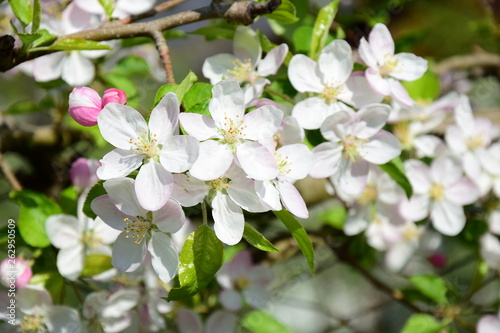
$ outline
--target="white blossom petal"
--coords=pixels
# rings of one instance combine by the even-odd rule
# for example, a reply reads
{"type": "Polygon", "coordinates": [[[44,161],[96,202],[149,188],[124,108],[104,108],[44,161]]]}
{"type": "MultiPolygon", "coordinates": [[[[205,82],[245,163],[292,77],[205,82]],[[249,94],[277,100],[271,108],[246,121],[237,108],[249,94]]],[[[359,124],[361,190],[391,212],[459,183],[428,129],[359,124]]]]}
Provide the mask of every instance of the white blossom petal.
{"type": "Polygon", "coordinates": [[[317,63],[311,59],[304,55],[298,54],[294,55],[290,61],[288,68],[288,76],[291,83],[296,90],[300,92],[314,92],[319,93],[323,91],[324,85],[318,73],[317,63]]]}
{"type": "Polygon", "coordinates": [[[220,193],[217,193],[212,202],[212,213],[214,220],[214,229],[217,236],[223,243],[230,245],[235,245],[240,241],[243,235],[244,227],[244,218],[243,213],[240,207],[230,199],[228,195],[220,193]]]}
{"type": "Polygon", "coordinates": [[[171,194],[173,186],[172,174],[164,168],[160,163],[150,160],[150,162],[145,164],[140,168],[135,181],[135,191],[139,202],[143,208],[150,211],[154,211],[160,209],[167,201],[171,194]]]}
{"type": "Polygon", "coordinates": [[[63,62],[61,78],[71,86],[84,86],[90,84],[93,80],[95,76],[95,67],[92,61],[82,55],[77,51],[71,51],[69,55],[65,57],[63,62]]]}
{"type": "Polygon", "coordinates": [[[323,123],[328,116],[332,115],[336,112],[342,110],[340,103],[335,103],[327,104],[323,98],[315,97],[311,97],[297,103],[294,107],[292,111],[292,116],[296,118],[300,126],[305,129],[316,129],[320,128],[323,123]]]}
{"type": "Polygon", "coordinates": [[[60,274],[64,277],[72,281],[76,280],[80,275],[83,269],[84,263],[84,258],[83,245],[80,243],[76,243],[74,246],[65,248],[59,250],[57,257],[57,266],[60,274]]]}
{"type": "Polygon", "coordinates": [[[266,77],[270,75],[275,75],[282,64],[288,52],[288,44],[283,43],[269,51],[265,57],[258,65],[257,73],[261,76],[266,77]]]}
{"type": "Polygon", "coordinates": [[[104,180],[115,178],[125,177],[126,176],[141,166],[144,155],[139,154],[135,154],[134,151],[116,148],[105,155],[100,161],[101,165],[99,167],[96,172],[98,178],[104,180]]]}
{"type": "Polygon", "coordinates": [[[123,214],[131,216],[145,216],[148,211],[141,206],[135,193],[134,180],[130,178],[120,178],[118,179],[107,180],[103,185],[107,192],[109,197],[118,210],[120,210],[123,214]]]}
{"type": "Polygon", "coordinates": [[[156,139],[158,144],[165,144],[166,141],[178,127],[179,113],[179,103],[177,97],[174,93],[170,92],[164,96],[152,111],[150,116],[148,125],[150,133],[156,139]]]}
{"type": "Polygon", "coordinates": [[[154,269],[160,279],[165,283],[169,283],[175,275],[179,264],[177,251],[170,237],[162,232],[153,231],[151,240],[149,243],[148,249],[151,254],[151,262],[154,269]]]}
{"type": "Polygon", "coordinates": [[[279,191],[276,188],[271,181],[255,181],[255,190],[259,197],[270,206],[272,210],[278,211],[282,209],[279,191]]]}
{"type": "Polygon", "coordinates": [[[160,152],[159,153],[161,165],[168,171],[180,173],[189,169],[197,159],[199,151],[199,143],[197,139],[188,135],[177,135],[168,138],[164,143],[160,152]]]}
{"type": "Polygon", "coordinates": [[[281,124],[283,117],[283,111],[282,111],[275,107],[270,105],[266,105],[250,112],[244,116],[244,124],[245,128],[241,131],[247,140],[263,140],[273,136],[278,130],[281,124]]]}
{"type": "Polygon", "coordinates": [[[209,139],[214,138],[220,137],[215,121],[211,118],[206,116],[194,113],[181,113],[179,116],[180,122],[186,132],[190,135],[201,141],[209,139]]]}
{"type": "Polygon", "coordinates": [[[213,119],[218,128],[225,128],[224,123],[227,123],[229,119],[237,123],[243,118],[245,110],[244,96],[242,90],[237,82],[233,80],[223,80],[213,86],[212,93],[213,96],[209,105],[209,109],[213,119]]]}
{"type": "Polygon", "coordinates": [[[384,164],[388,162],[401,154],[401,144],[395,136],[388,132],[382,130],[374,136],[367,142],[363,145],[360,154],[362,158],[371,163],[378,164],[384,164]]]}
{"type": "Polygon", "coordinates": [[[419,79],[427,70],[427,61],[420,57],[410,53],[398,53],[393,58],[397,63],[397,67],[389,75],[399,80],[412,81],[419,79]]]}
{"type": "Polygon", "coordinates": [[[191,176],[182,174],[174,174],[173,179],[174,185],[172,193],[172,198],[178,202],[185,207],[189,207],[194,206],[203,201],[203,200],[208,193],[210,188],[205,182],[197,179],[191,176]]]}
{"type": "Polygon", "coordinates": [[[70,247],[81,240],[82,236],[81,234],[85,226],[79,221],[74,216],[65,214],[51,215],[46,221],[45,228],[47,235],[54,246],[61,249],[70,247]]]}
{"type": "Polygon", "coordinates": [[[143,262],[146,254],[146,240],[142,239],[139,244],[133,243],[137,238],[128,237],[128,234],[126,232],[122,232],[118,237],[116,241],[113,246],[112,253],[112,263],[114,267],[120,271],[128,272],[132,272],[138,269],[143,262]]]}
{"type": "Polygon", "coordinates": [[[321,52],[318,61],[318,66],[321,73],[323,82],[331,85],[338,86],[346,82],[351,74],[354,62],[352,55],[352,50],[349,44],[345,40],[337,39],[325,46],[321,52]]]}
{"type": "Polygon", "coordinates": [[[395,48],[393,39],[387,27],[383,24],[377,23],[372,30],[369,35],[368,40],[372,51],[379,64],[380,65],[384,64],[387,55],[393,56],[395,48]]]}
{"type": "Polygon", "coordinates": [[[270,180],[276,178],[279,173],[279,170],[273,155],[270,151],[258,142],[248,142],[238,145],[236,155],[243,170],[247,173],[249,177],[258,180],[270,180]]]}
{"type": "Polygon", "coordinates": [[[313,149],[314,159],[315,157],[314,163],[309,175],[314,178],[324,178],[329,177],[338,172],[340,165],[341,160],[343,159],[342,154],[343,146],[337,143],[325,142],[317,146],[313,149]]]}
{"type": "Polygon", "coordinates": [[[153,222],[161,231],[170,233],[174,233],[180,230],[185,222],[185,214],[180,205],[173,201],[174,200],[169,200],[164,206],[157,211],[153,212],[153,222]]]}
{"type": "Polygon", "coordinates": [[[276,187],[280,194],[283,205],[289,212],[298,217],[304,219],[308,218],[309,216],[308,210],[303,198],[294,185],[288,182],[284,181],[276,181],[276,187]]]}
{"type": "Polygon", "coordinates": [[[211,140],[203,142],[199,144],[199,154],[198,158],[191,168],[190,173],[196,178],[203,180],[212,180],[221,177],[230,167],[234,159],[233,153],[227,145],[211,140]]]}
{"type": "Polygon", "coordinates": [[[202,68],[202,72],[205,77],[208,78],[213,85],[224,79],[228,78],[230,75],[229,71],[233,69],[234,64],[237,59],[234,55],[226,53],[222,53],[207,58],[204,62],[202,68]]]}
{"type": "Polygon", "coordinates": [[[433,227],[441,233],[448,236],[454,236],[460,233],[463,229],[465,225],[466,219],[463,210],[462,206],[460,206],[445,200],[440,200],[442,201],[435,202],[431,210],[430,218],[431,216],[433,227]]]}

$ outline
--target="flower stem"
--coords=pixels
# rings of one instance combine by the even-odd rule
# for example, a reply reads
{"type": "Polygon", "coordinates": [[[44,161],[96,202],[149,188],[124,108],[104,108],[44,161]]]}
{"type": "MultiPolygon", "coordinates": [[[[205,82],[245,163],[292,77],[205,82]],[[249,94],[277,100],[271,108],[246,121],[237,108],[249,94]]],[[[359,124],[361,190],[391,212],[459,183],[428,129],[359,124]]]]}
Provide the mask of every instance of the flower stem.
{"type": "Polygon", "coordinates": [[[202,210],[203,224],[206,226],[208,224],[207,213],[206,202],[204,201],[202,201],[201,206],[202,210]]]}
{"type": "Polygon", "coordinates": [[[280,92],[268,86],[266,86],[265,89],[265,91],[272,95],[279,97],[290,103],[294,105],[296,104],[296,101],[287,95],[280,92]]]}

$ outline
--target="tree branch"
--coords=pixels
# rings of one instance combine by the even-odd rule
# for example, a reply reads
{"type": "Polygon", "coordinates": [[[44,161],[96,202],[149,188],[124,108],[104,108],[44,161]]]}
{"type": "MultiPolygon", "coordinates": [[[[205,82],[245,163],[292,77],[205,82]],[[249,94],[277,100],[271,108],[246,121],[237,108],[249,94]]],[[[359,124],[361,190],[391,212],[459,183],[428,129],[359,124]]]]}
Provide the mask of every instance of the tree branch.
{"type": "MultiPolygon", "coordinates": [[[[281,0],[267,0],[269,1],[259,3],[252,1],[233,2],[229,3],[225,2],[213,2],[208,6],[175,14],[154,20],[142,23],[134,23],[119,25],[104,26],[100,28],[83,31],[59,37],[59,39],[68,38],[78,38],[86,40],[99,41],[104,41],[142,36],[146,37],[151,35],[151,31],[163,31],[188,24],[209,19],[218,18],[223,18],[232,24],[237,24],[250,25],[257,16],[271,13],[281,4],[281,0]]],[[[37,58],[44,55],[59,51],[42,51],[27,53],[21,53],[21,49],[12,49],[6,50],[2,49],[3,53],[8,55],[8,59],[3,59],[0,63],[0,71],[4,72],[23,62],[37,58]]]]}
{"type": "Polygon", "coordinates": [[[175,84],[175,80],[172,68],[169,52],[168,46],[166,40],[161,31],[151,31],[151,35],[154,39],[156,46],[165,69],[166,74],[167,78],[167,82],[170,84],[175,84]]]}

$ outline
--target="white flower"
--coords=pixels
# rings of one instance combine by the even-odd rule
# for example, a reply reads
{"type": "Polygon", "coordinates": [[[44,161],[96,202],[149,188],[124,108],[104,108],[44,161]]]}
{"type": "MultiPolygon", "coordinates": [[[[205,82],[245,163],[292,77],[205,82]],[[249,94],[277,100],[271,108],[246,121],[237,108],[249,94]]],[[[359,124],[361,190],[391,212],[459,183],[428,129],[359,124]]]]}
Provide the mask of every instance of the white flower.
{"type": "Polygon", "coordinates": [[[364,38],[361,39],[358,51],[360,56],[369,68],[366,71],[366,77],[373,90],[383,95],[392,97],[399,103],[406,106],[412,106],[414,102],[400,82],[398,80],[413,81],[421,77],[427,71],[427,60],[410,53],[404,53],[394,54],[395,51],[394,42],[390,33],[385,25],[378,23],[369,34],[368,41],[364,38]]]}
{"type": "Polygon", "coordinates": [[[200,316],[192,310],[184,308],[179,308],[177,315],[177,328],[180,333],[209,333],[236,332],[238,321],[238,317],[234,314],[228,311],[218,310],[209,315],[204,326],[200,316]]]}
{"type": "Polygon", "coordinates": [[[252,179],[267,180],[275,178],[279,172],[272,154],[258,141],[265,141],[273,138],[281,123],[283,116],[283,112],[275,107],[267,105],[245,114],[245,105],[243,101],[243,93],[237,82],[233,80],[226,80],[215,84],[212,91],[213,95],[209,108],[212,118],[193,113],[183,113],[179,115],[180,122],[187,133],[201,140],[199,157],[193,165],[190,171],[193,176],[202,180],[211,180],[219,178],[228,170],[236,156],[239,164],[252,179]]]}
{"type": "Polygon", "coordinates": [[[477,333],[495,333],[500,331],[500,314],[496,316],[492,315],[488,315],[482,316],[479,320],[477,324],[477,333]]]}
{"type": "Polygon", "coordinates": [[[184,172],[192,166],[198,155],[198,141],[193,137],[186,135],[172,135],[177,131],[179,112],[178,100],[174,93],[167,93],[152,111],[148,125],[140,113],[131,107],[115,103],[107,104],[98,116],[98,124],[102,135],[106,140],[117,148],[104,156],[101,162],[102,166],[97,170],[98,177],[105,180],[127,176],[131,172],[140,167],[135,184],[135,190],[139,201],[143,208],[150,211],[158,210],[168,201],[172,188],[172,179],[171,172],[184,172]]]}
{"type": "Polygon", "coordinates": [[[262,59],[262,50],[259,39],[255,31],[248,27],[244,26],[238,26],[235,32],[233,48],[234,55],[226,53],[220,54],[207,58],[204,63],[202,69],[204,76],[210,80],[213,85],[225,79],[233,79],[243,84],[244,98],[245,105],[253,105],[262,94],[265,85],[271,82],[264,77],[276,74],[285,57],[288,52],[288,48],[287,44],[282,44],[269,51],[264,59],[262,59]]]}
{"type": "Polygon", "coordinates": [[[354,62],[351,48],[345,40],[335,40],[322,49],[317,63],[306,56],[299,54],[294,56],[290,61],[288,73],[290,81],[296,90],[300,92],[312,92],[320,95],[316,97],[311,97],[297,103],[292,111],[292,115],[297,118],[299,125],[305,129],[318,129],[327,117],[340,110],[348,109],[344,103],[358,107],[368,104],[382,101],[382,96],[375,94],[369,87],[364,76],[355,75],[351,76],[354,62]]]}
{"type": "MultiPolygon", "coordinates": [[[[130,15],[136,15],[141,14],[153,8],[156,2],[157,1],[151,0],[143,0],[139,1],[135,0],[118,0],[113,2],[114,6],[112,17],[122,18],[126,17],[130,15]]],[[[74,3],[82,10],[92,14],[95,14],[104,16],[105,12],[103,7],[98,0],[75,0],[74,3]]]]}
{"type": "Polygon", "coordinates": [[[329,142],[322,143],[314,148],[315,162],[309,176],[316,178],[323,178],[331,176],[337,188],[341,188],[346,193],[352,195],[360,194],[366,183],[370,164],[383,164],[398,156],[401,151],[401,143],[390,133],[382,130],[389,115],[390,110],[389,106],[382,104],[371,104],[364,107],[357,112],[350,111],[340,111],[327,118],[321,127],[321,133],[329,142]]]}
{"type": "Polygon", "coordinates": [[[144,209],[139,203],[134,190],[134,180],[130,178],[121,178],[104,181],[104,187],[108,193],[93,200],[91,206],[93,211],[106,223],[114,229],[122,231],[114,244],[112,252],[112,265],[120,271],[130,272],[135,271],[144,261],[147,249],[152,257],[152,265],[161,280],[167,283],[174,277],[178,266],[177,252],[171,238],[165,233],[175,233],[181,228],[186,218],[181,207],[170,199],[159,210],[151,212],[144,209]]]}

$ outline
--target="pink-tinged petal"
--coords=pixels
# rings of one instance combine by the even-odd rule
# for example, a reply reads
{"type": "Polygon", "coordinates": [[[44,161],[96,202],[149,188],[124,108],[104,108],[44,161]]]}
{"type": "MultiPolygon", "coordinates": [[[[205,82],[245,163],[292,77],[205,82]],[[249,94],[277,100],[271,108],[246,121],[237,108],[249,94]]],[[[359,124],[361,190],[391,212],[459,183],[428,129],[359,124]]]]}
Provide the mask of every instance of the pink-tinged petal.
{"type": "Polygon", "coordinates": [[[374,136],[369,141],[364,144],[360,150],[360,156],[365,160],[371,163],[380,165],[388,162],[401,154],[401,144],[395,136],[388,132],[382,130],[374,136]]]}
{"type": "Polygon", "coordinates": [[[494,234],[496,235],[500,235],[500,209],[499,211],[498,209],[491,212],[488,218],[489,231],[494,234]]]}
{"type": "Polygon", "coordinates": [[[251,178],[258,180],[270,180],[276,178],[279,173],[279,169],[274,158],[273,154],[258,142],[245,142],[237,146],[236,155],[242,168],[247,174],[251,178]]]}
{"type": "Polygon", "coordinates": [[[425,218],[429,214],[430,198],[427,194],[414,194],[410,200],[406,199],[406,198],[402,200],[399,206],[399,211],[401,215],[405,219],[413,221],[419,221],[425,218]]]}
{"type": "Polygon", "coordinates": [[[61,249],[57,256],[57,265],[59,273],[64,277],[72,281],[76,280],[80,275],[83,269],[84,263],[84,250],[82,244],[77,243],[73,245],[73,246],[61,249]]]}
{"type": "Polygon", "coordinates": [[[353,75],[347,80],[346,85],[347,89],[353,92],[353,96],[350,98],[353,104],[356,108],[360,108],[369,104],[374,103],[380,103],[384,96],[376,92],[372,89],[368,81],[364,75],[353,75]]]}
{"type": "Polygon", "coordinates": [[[115,204],[111,200],[108,195],[104,195],[98,197],[92,201],[91,206],[93,212],[105,223],[109,226],[119,231],[123,231],[127,225],[126,219],[133,220],[136,216],[126,215],[116,208],[115,204]]]}
{"type": "Polygon", "coordinates": [[[112,263],[114,267],[120,271],[127,272],[132,272],[138,269],[143,262],[146,254],[146,241],[144,238],[139,244],[135,244],[136,238],[128,237],[128,234],[126,232],[122,232],[118,237],[116,241],[113,246],[112,253],[112,263]]]}
{"type": "MultiPolygon", "coordinates": [[[[478,180],[481,176],[483,172],[477,153],[474,153],[470,151],[467,151],[466,153],[462,155],[462,164],[463,170],[467,176],[471,179],[478,180]]],[[[483,150],[483,148],[479,148],[475,151],[477,152],[479,150],[483,150]]]]}
{"type": "Polygon", "coordinates": [[[242,290],[242,292],[246,301],[251,307],[259,309],[260,308],[264,308],[271,300],[271,294],[267,290],[254,286],[250,286],[242,290]]]}
{"type": "Polygon", "coordinates": [[[178,267],[178,254],[170,237],[162,232],[153,231],[148,247],[148,251],[151,253],[151,263],[159,278],[165,283],[169,283],[175,275],[178,267]]]}
{"type": "Polygon", "coordinates": [[[388,55],[393,56],[395,47],[393,39],[387,27],[383,24],[377,23],[374,27],[370,33],[368,38],[370,46],[373,52],[375,57],[380,65],[385,64],[385,57],[388,55]]]}
{"type": "Polygon", "coordinates": [[[179,115],[179,105],[177,97],[174,93],[170,92],[164,96],[152,111],[149,121],[149,125],[150,135],[156,139],[158,144],[164,144],[167,140],[177,128],[179,115]]]}
{"type": "Polygon", "coordinates": [[[430,215],[434,228],[444,235],[450,236],[454,236],[461,232],[465,225],[466,219],[463,210],[462,206],[450,202],[445,200],[440,200],[442,201],[434,202],[430,215]]]}
{"type": "Polygon", "coordinates": [[[224,243],[228,245],[235,245],[240,241],[243,235],[244,227],[244,218],[243,213],[240,207],[230,199],[228,195],[220,193],[217,193],[212,202],[212,213],[214,221],[214,229],[217,237],[224,243]]]}
{"type": "Polygon", "coordinates": [[[289,80],[295,89],[300,92],[313,92],[320,93],[324,90],[324,85],[318,73],[318,66],[316,62],[304,55],[299,54],[294,56],[293,56],[289,64],[288,71],[289,80]]]}
{"type": "Polygon", "coordinates": [[[364,38],[361,38],[358,50],[358,53],[360,57],[368,67],[375,68],[378,66],[377,61],[373,52],[370,45],[367,40],[363,37],[364,38]]]}
{"type": "Polygon", "coordinates": [[[164,168],[160,163],[150,160],[149,163],[144,164],[139,170],[135,183],[135,191],[139,202],[144,209],[151,211],[157,210],[164,206],[171,194],[173,186],[172,174],[164,168]]]}
{"type": "Polygon", "coordinates": [[[496,333],[500,332],[500,319],[498,316],[490,315],[486,315],[482,317],[481,318],[477,324],[477,333],[496,333]]]}
{"type": "Polygon", "coordinates": [[[232,260],[228,263],[224,264],[216,276],[217,280],[222,287],[226,289],[233,289],[234,287],[233,283],[236,283],[238,279],[242,277],[246,277],[247,275],[254,267],[252,259],[251,254],[248,250],[242,250],[236,254],[232,260]]]}
{"type": "Polygon", "coordinates": [[[223,125],[231,120],[238,124],[243,117],[245,111],[244,94],[237,81],[231,80],[223,80],[213,86],[212,93],[213,96],[209,105],[209,109],[213,119],[218,128],[227,128],[223,125]]]}
{"type": "Polygon", "coordinates": [[[109,197],[114,204],[118,210],[120,210],[123,214],[133,216],[146,216],[147,210],[141,207],[136,195],[135,190],[134,183],[135,183],[134,179],[128,178],[119,178],[105,181],[103,185],[107,192],[109,197]]]}
{"type": "Polygon", "coordinates": [[[233,153],[227,145],[211,140],[203,142],[199,144],[199,154],[198,158],[191,168],[190,173],[197,179],[209,181],[220,177],[228,170],[234,159],[233,153]]]}
{"type": "Polygon", "coordinates": [[[219,295],[219,299],[221,303],[227,310],[234,311],[239,311],[243,306],[243,301],[239,292],[233,289],[226,289],[222,291],[221,291],[219,295]]]}
{"type": "Polygon", "coordinates": [[[292,116],[297,119],[297,121],[302,128],[307,129],[319,129],[327,117],[341,110],[339,103],[335,103],[327,104],[323,98],[315,97],[311,97],[297,103],[294,107],[292,111],[292,116]]]}
{"type": "Polygon", "coordinates": [[[255,181],[255,190],[258,196],[271,207],[272,210],[278,211],[282,208],[281,204],[279,191],[275,187],[271,181],[255,181]]]}
{"type": "Polygon", "coordinates": [[[273,270],[269,267],[262,265],[256,265],[258,266],[253,266],[250,270],[245,276],[249,282],[250,286],[258,288],[263,290],[269,286],[272,282],[274,278],[273,270]]]}
{"type": "Polygon", "coordinates": [[[240,25],[236,29],[233,42],[233,52],[235,56],[241,60],[248,59],[250,60],[254,68],[257,63],[259,62],[262,57],[262,49],[260,45],[260,41],[255,31],[249,27],[240,25]]]}
{"type": "Polygon", "coordinates": [[[475,183],[469,179],[463,178],[456,182],[457,183],[452,184],[445,189],[444,193],[446,200],[458,205],[464,206],[465,205],[471,204],[476,201],[479,197],[479,191],[475,183]]]}
{"type": "Polygon", "coordinates": [[[264,59],[259,63],[257,73],[261,76],[266,77],[270,75],[275,75],[282,64],[288,52],[288,44],[283,43],[268,52],[264,59]]]}
{"type": "Polygon", "coordinates": [[[40,82],[44,82],[51,81],[57,79],[62,75],[63,65],[63,60],[65,56],[64,52],[60,52],[43,56],[34,60],[33,65],[33,76],[36,81],[40,82]]]}
{"type": "Polygon", "coordinates": [[[198,157],[199,149],[199,143],[197,139],[188,135],[175,135],[177,136],[172,136],[166,139],[159,154],[161,163],[167,171],[180,173],[190,169],[198,157]]]}
{"type": "Polygon", "coordinates": [[[443,153],[447,148],[444,142],[438,137],[434,135],[421,135],[413,140],[413,145],[415,149],[418,158],[429,157],[434,157],[443,153]]]}
{"type": "Polygon", "coordinates": [[[375,92],[384,96],[388,96],[391,95],[391,88],[389,83],[389,79],[382,78],[382,77],[379,72],[375,69],[370,67],[365,72],[365,76],[367,80],[369,85],[375,92]]]}
{"type": "Polygon", "coordinates": [[[269,205],[262,201],[256,192],[254,182],[254,180],[246,178],[240,177],[236,178],[231,176],[232,183],[227,190],[227,192],[230,198],[238,205],[245,210],[256,213],[259,212],[265,212],[270,210],[269,205]]]}
{"type": "Polygon", "coordinates": [[[73,308],[66,306],[62,306],[58,305],[52,307],[48,309],[45,315],[44,321],[48,331],[51,332],[79,332],[83,331],[83,326],[80,320],[79,314],[77,310],[73,308]]]}
{"type": "Polygon", "coordinates": [[[64,248],[68,248],[72,246],[80,241],[82,237],[82,233],[85,226],[77,220],[74,216],[65,214],[60,214],[56,215],[53,215],[48,218],[46,222],[45,229],[51,243],[56,247],[61,249],[64,248]]]}
{"type": "Polygon", "coordinates": [[[296,216],[304,219],[309,217],[308,210],[303,198],[294,185],[288,182],[284,181],[276,181],[276,187],[280,193],[281,199],[285,208],[291,213],[296,216]]]}
{"type": "Polygon", "coordinates": [[[191,176],[183,174],[174,174],[173,179],[174,185],[171,197],[185,207],[189,207],[194,206],[203,201],[203,200],[208,193],[211,188],[203,181],[199,180],[191,176]]]}
{"type": "Polygon", "coordinates": [[[180,230],[185,222],[185,216],[184,212],[178,203],[174,202],[173,200],[169,200],[164,206],[157,211],[153,212],[153,223],[157,226],[159,230],[170,233],[174,233],[180,230]]]}
{"type": "Polygon", "coordinates": [[[72,118],[80,124],[84,126],[93,126],[97,124],[97,117],[101,110],[101,99],[98,93],[94,90],[90,88],[86,87],[75,87],[69,96],[69,112],[72,118]]]}
{"type": "Polygon", "coordinates": [[[318,61],[318,65],[322,78],[322,82],[336,86],[338,86],[346,82],[351,74],[354,62],[352,55],[352,50],[349,44],[345,40],[337,39],[325,46],[321,52],[318,61]]]}
{"type": "Polygon", "coordinates": [[[389,78],[388,80],[390,91],[390,96],[395,99],[395,101],[402,105],[403,106],[407,107],[411,107],[415,105],[415,101],[411,98],[406,90],[402,84],[398,81],[394,79],[389,78]]]}
{"type": "Polygon", "coordinates": [[[102,105],[103,107],[108,104],[111,103],[126,104],[127,100],[126,93],[122,90],[114,88],[111,88],[106,90],[105,89],[102,100],[102,105]]]}
{"type": "Polygon", "coordinates": [[[431,165],[430,170],[431,179],[432,179],[434,183],[439,183],[445,185],[450,185],[456,183],[462,176],[462,171],[457,160],[447,155],[443,155],[434,160],[431,165]]]}
{"type": "Polygon", "coordinates": [[[314,163],[309,175],[314,178],[324,178],[329,177],[336,173],[339,169],[342,158],[342,154],[343,146],[336,143],[325,142],[327,143],[322,143],[313,149],[314,159],[314,163]]]}
{"type": "Polygon", "coordinates": [[[238,321],[239,320],[237,316],[231,312],[218,310],[211,314],[207,320],[206,327],[206,333],[210,333],[235,332],[237,327],[238,321]]]}
{"type": "Polygon", "coordinates": [[[314,163],[314,155],[310,149],[306,145],[300,144],[292,144],[290,145],[283,146],[276,151],[276,156],[279,156],[282,161],[286,161],[288,163],[285,167],[289,171],[281,175],[296,180],[305,178],[308,174],[312,168],[314,163]]]}
{"type": "Polygon", "coordinates": [[[448,146],[449,146],[450,150],[459,155],[464,154],[468,149],[466,142],[466,138],[463,131],[461,130],[459,126],[455,125],[451,125],[446,128],[445,139],[448,146]]]}
{"type": "Polygon", "coordinates": [[[257,100],[262,94],[264,90],[265,86],[271,83],[268,79],[262,77],[258,77],[253,83],[249,84],[247,84],[242,88],[244,93],[244,100],[246,107],[249,107],[254,106],[257,101],[257,100]]]}
{"type": "Polygon", "coordinates": [[[231,72],[230,71],[234,68],[234,64],[237,59],[234,55],[226,53],[222,53],[206,58],[205,62],[203,63],[202,70],[203,75],[210,80],[211,84],[215,84],[231,76],[231,72]]]}
{"type": "Polygon", "coordinates": [[[263,140],[274,136],[280,127],[283,117],[283,111],[273,106],[267,105],[259,108],[250,112],[244,116],[244,128],[241,132],[247,140],[263,140]]]}
{"type": "Polygon", "coordinates": [[[305,136],[305,131],[300,127],[296,118],[292,116],[287,116],[283,118],[282,124],[277,134],[279,138],[279,144],[286,145],[298,143],[303,143],[305,136]]]}
{"type": "Polygon", "coordinates": [[[116,147],[127,150],[136,147],[130,143],[130,139],[136,142],[138,137],[147,133],[148,127],[142,115],[137,111],[129,106],[113,103],[112,103],[105,106],[97,118],[100,131],[104,139],[116,147]]]}
{"type": "Polygon", "coordinates": [[[370,220],[369,215],[370,212],[369,209],[365,209],[369,206],[363,207],[359,206],[355,204],[355,206],[349,209],[347,217],[343,228],[346,235],[351,236],[357,235],[366,229],[368,225],[368,221],[370,220]]]}
{"type": "Polygon", "coordinates": [[[76,3],[70,3],[64,10],[61,16],[61,20],[62,28],[65,34],[69,34],[78,32],[84,30],[88,29],[91,22],[91,16],[88,11],[79,7],[76,3]]]}
{"type": "Polygon", "coordinates": [[[199,315],[195,312],[191,310],[183,308],[178,309],[176,321],[177,323],[177,328],[180,333],[203,333],[203,324],[199,315]]]}
{"type": "Polygon", "coordinates": [[[370,104],[357,111],[357,115],[359,115],[360,121],[362,124],[355,133],[358,138],[368,139],[380,132],[380,131],[385,125],[389,116],[391,109],[388,105],[384,104],[370,104]]]}
{"type": "MultiPolygon", "coordinates": [[[[94,231],[95,235],[100,238],[102,243],[105,244],[113,244],[119,234],[119,231],[109,226],[99,217],[96,217],[93,222],[92,228],[90,229],[94,231]]],[[[120,231],[123,231],[123,227],[122,229],[120,231]]]]}
{"type": "Polygon", "coordinates": [[[354,196],[361,194],[366,185],[369,168],[369,164],[365,161],[360,159],[353,161],[348,158],[342,158],[340,163],[339,170],[336,174],[332,176],[332,179],[337,186],[341,188],[341,190],[349,195],[354,196]]]}
{"type": "Polygon", "coordinates": [[[136,154],[135,155],[134,151],[121,149],[117,148],[106,154],[100,161],[101,165],[96,171],[97,177],[100,179],[105,180],[115,178],[124,177],[141,166],[144,155],[136,154]]]}
{"type": "Polygon", "coordinates": [[[427,70],[427,61],[422,58],[410,53],[399,53],[392,58],[397,62],[397,66],[389,75],[399,80],[413,81],[420,78],[427,70]]]}
{"type": "Polygon", "coordinates": [[[406,173],[412,186],[414,193],[419,194],[426,194],[430,191],[431,185],[434,182],[430,174],[430,168],[424,163],[418,160],[412,160],[407,160],[404,165],[406,170],[406,173]]]}
{"type": "Polygon", "coordinates": [[[343,140],[347,135],[352,134],[352,123],[354,122],[358,123],[357,118],[353,116],[355,112],[350,112],[345,110],[341,110],[327,117],[324,121],[320,128],[321,133],[325,139],[333,142],[337,142],[343,140]]]}
{"type": "Polygon", "coordinates": [[[180,113],[179,118],[180,122],[185,131],[190,135],[201,141],[209,139],[214,138],[220,137],[217,127],[213,119],[209,117],[202,115],[194,113],[180,113]]]}
{"type": "Polygon", "coordinates": [[[77,51],[72,51],[64,60],[62,69],[62,73],[61,78],[70,85],[75,86],[79,86],[86,85],[90,84],[93,80],[95,76],[95,67],[92,61],[82,55],[77,51]]]}

